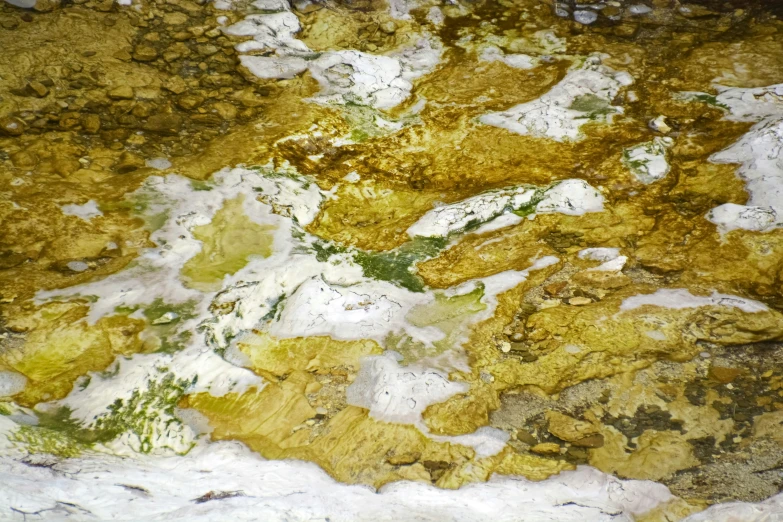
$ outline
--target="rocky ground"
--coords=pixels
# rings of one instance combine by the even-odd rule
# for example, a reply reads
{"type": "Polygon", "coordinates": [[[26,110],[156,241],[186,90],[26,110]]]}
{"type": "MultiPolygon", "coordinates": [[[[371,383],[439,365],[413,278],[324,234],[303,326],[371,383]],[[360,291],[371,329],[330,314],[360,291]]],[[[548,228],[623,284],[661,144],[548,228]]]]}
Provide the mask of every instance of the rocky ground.
{"type": "Polygon", "coordinates": [[[235,515],[285,520],[338,516],[331,498],[354,499],[357,511],[343,519],[427,520],[454,504],[454,520],[537,520],[781,520],[783,387],[783,9],[774,1],[414,1],[160,0],[105,1],[7,0],[0,4],[0,470],[10,486],[0,497],[0,510],[6,518],[122,519],[138,496],[147,516],[217,519],[217,504],[235,515]],[[89,469],[106,504],[83,492],[87,474],[89,469]],[[204,472],[191,489],[166,484],[173,467],[183,483],[204,472]],[[348,484],[381,488],[376,502],[348,484]],[[311,491],[306,501],[285,500],[290,491],[311,491]]]}

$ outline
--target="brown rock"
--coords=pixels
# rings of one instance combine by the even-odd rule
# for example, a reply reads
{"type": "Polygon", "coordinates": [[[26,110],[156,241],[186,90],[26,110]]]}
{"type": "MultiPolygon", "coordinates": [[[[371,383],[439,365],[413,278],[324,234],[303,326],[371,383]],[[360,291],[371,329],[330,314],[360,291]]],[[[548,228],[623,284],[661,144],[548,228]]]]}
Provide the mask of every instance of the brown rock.
{"type": "Polygon", "coordinates": [[[717,16],[721,13],[719,13],[699,4],[682,4],[678,9],[679,14],[687,18],[700,18],[713,16],[717,16]]]}
{"type": "Polygon", "coordinates": [[[130,61],[132,60],[132,56],[130,52],[126,49],[123,49],[118,51],[113,54],[113,57],[122,61],[130,61]]]}
{"type": "Polygon", "coordinates": [[[197,108],[203,103],[204,99],[202,96],[194,95],[182,95],[177,101],[177,105],[186,110],[192,110],[197,108]]]}
{"type": "Polygon", "coordinates": [[[177,42],[166,49],[167,53],[163,56],[168,56],[171,58],[167,61],[172,61],[181,58],[187,57],[191,55],[192,51],[188,47],[188,46],[181,42],[177,42]]]}
{"type": "Polygon", "coordinates": [[[623,287],[628,285],[632,282],[628,277],[621,272],[617,271],[591,270],[585,270],[574,275],[572,279],[576,283],[583,285],[601,289],[614,289],[623,287]]]}
{"type": "Polygon", "coordinates": [[[574,446],[589,448],[598,448],[603,447],[605,441],[603,435],[599,434],[595,434],[572,442],[574,446]]]}
{"type": "Polygon", "coordinates": [[[229,103],[225,102],[218,102],[212,105],[214,110],[223,120],[234,120],[237,115],[237,108],[233,105],[229,103]]]}
{"type": "Polygon", "coordinates": [[[193,114],[190,118],[193,122],[204,125],[219,126],[223,121],[221,117],[216,114],[212,113],[206,114],[193,114]]]}
{"type": "Polygon", "coordinates": [[[238,115],[240,119],[247,120],[253,119],[256,115],[256,109],[247,107],[241,111],[240,111],[238,115]]]}
{"type": "Polygon", "coordinates": [[[518,430],[516,433],[516,439],[522,442],[531,446],[535,446],[537,443],[537,439],[531,434],[525,430],[518,430]]]}
{"type": "Polygon", "coordinates": [[[121,85],[109,91],[108,95],[111,99],[118,100],[128,100],[134,98],[134,91],[130,86],[126,85],[121,85]]]}
{"type": "Polygon", "coordinates": [[[99,2],[96,2],[95,9],[101,12],[107,12],[111,11],[114,7],[114,0],[103,0],[99,2]]]}
{"type": "Polygon", "coordinates": [[[737,377],[743,373],[742,369],[727,367],[715,366],[711,366],[707,375],[712,379],[721,383],[726,384],[733,382],[737,377]]]}
{"type": "Polygon", "coordinates": [[[774,412],[766,413],[754,418],[753,429],[753,436],[756,438],[762,438],[766,437],[776,441],[779,443],[783,443],[783,411],[776,411],[774,412]]]}
{"type": "Polygon", "coordinates": [[[530,449],[531,452],[543,455],[560,455],[560,445],[553,443],[541,443],[534,446],[530,449]]]}
{"type": "Polygon", "coordinates": [[[121,174],[129,173],[145,166],[144,160],[131,152],[125,151],[120,156],[118,162],[115,166],[115,171],[121,174]]]}
{"type": "Polygon", "coordinates": [[[177,12],[170,12],[172,13],[167,13],[163,16],[163,20],[165,24],[170,25],[182,25],[187,23],[189,19],[188,16],[183,13],[177,12]]]}
{"type": "Polygon", "coordinates": [[[16,29],[19,25],[19,21],[15,19],[5,19],[0,22],[0,27],[7,30],[12,30],[16,29]]]}
{"type": "Polygon", "coordinates": [[[639,24],[624,21],[620,23],[613,28],[613,33],[618,36],[623,37],[629,38],[635,36],[639,29],[639,24]]]}
{"type": "Polygon", "coordinates": [[[568,282],[566,281],[562,281],[560,282],[552,283],[548,285],[544,286],[544,290],[547,295],[554,296],[558,294],[567,286],[568,282]]]}
{"type": "Polygon", "coordinates": [[[323,385],[319,382],[315,381],[308,384],[305,389],[305,394],[314,394],[319,392],[323,387],[323,385]]]}
{"type": "Polygon", "coordinates": [[[48,12],[53,10],[60,6],[60,0],[37,0],[33,6],[33,10],[40,12],[48,12]]]}
{"type": "Polygon", "coordinates": [[[13,117],[7,117],[3,118],[0,118],[0,133],[12,136],[18,136],[24,133],[25,129],[25,124],[21,119],[13,117]]]}
{"type": "Polygon", "coordinates": [[[39,81],[33,81],[27,84],[26,89],[30,96],[34,96],[40,98],[45,97],[49,93],[49,89],[39,81]]]}
{"type": "Polygon", "coordinates": [[[183,118],[177,114],[169,113],[163,113],[161,114],[156,114],[150,117],[144,127],[145,130],[161,134],[177,135],[183,123],[183,118]]]}
{"type": "Polygon", "coordinates": [[[595,445],[591,446],[588,444],[596,444],[600,442],[601,447],[603,444],[603,437],[599,434],[597,429],[590,423],[573,418],[556,411],[550,411],[546,413],[546,418],[548,425],[548,431],[553,435],[563,440],[580,446],[585,445],[588,447],[600,447],[595,445]],[[577,444],[577,442],[590,438],[591,439],[583,444],[577,444]]]}
{"type": "Polygon", "coordinates": [[[154,109],[154,105],[150,103],[144,102],[140,102],[133,107],[132,112],[133,115],[139,118],[147,118],[152,114],[154,109]]]}
{"type": "Polygon", "coordinates": [[[175,94],[181,94],[187,90],[187,86],[182,78],[178,76],[173,76],[166,81],[163,86],[165,89],[175,94]]]}
{"type": "Polygon", "coordinates": [[[388,463],[395,466],[404,465],[410,465],[416,462],[421,458],[421,454],[417,452],[408,452],[400,454],[395,454],[390,456],[386,459],[388,463]]]}
{"type": "Polygon", "coordinates": [[[23,150],[10,155],[10,158],[14,166],[18,168],[31,168],[38,164],[38,158],[36,154],[29,151],[23,150]]]}
{"type": "Polygon", "coordinates": [[[93,134],[97,133],[100,129],[101,125],[100,117],[95,114],[83,114],[80,119],[83,130],[88,133],[93,134]]]}
{"type": "Polygon", "coordinates": [[[158,56],[158,52],[155,48],[145,45],[140,45],[135,48],[132,56],[134,60],[142,62],[147,62],[155,60],[158,56]]]}
{"type": "Polygon", "coordinates": [[[253,89],[248,88],[237,91],[231,96],[244,106],[247,107],[257,107],[262,105],[265,103],[263,98],[255,93],[253,89]]]}
{"type": "Polygon", "coordinates": [[[220,49],[214,45],[210,44],[201,45],[197,46],[197,51],[199,55],[204,56],[210,56],[217,53],[220,49]]]}

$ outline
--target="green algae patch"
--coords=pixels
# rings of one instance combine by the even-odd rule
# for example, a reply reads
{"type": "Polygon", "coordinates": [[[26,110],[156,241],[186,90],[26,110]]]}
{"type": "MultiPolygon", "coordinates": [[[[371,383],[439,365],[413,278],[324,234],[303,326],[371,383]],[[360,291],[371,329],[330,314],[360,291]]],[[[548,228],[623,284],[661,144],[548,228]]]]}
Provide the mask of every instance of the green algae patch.
{"type": "Polygon", "coordinates": [[[416,274],[414,266],[417,262],[437,255],[447,245],[447,238],[428,238],[418,237],[413,240],[393,250],[384,252],[373,252],[357,251],[354,255],[354,261],[362,267],[365,276],[379,280],[388,281],[414,292],[423,292],[425,287],[423,280],[416,274]]]}
{"type": "Polygon", "coordinates": [[[617,112],[617,109],[614,107],[606,100],[593,94],[586,94],[576,98],[568,108],[586,114],[582,117],[592,120],[610,114],[617,112]]]}
{"type": "Polygon", "coordinates": [[[371,107],[348,102],[342,109],[342,114],[346,122],[351,129],[349,139],[357,144],[372,138],[385,136],[391,134],[408,125],[420,122],[420,119],[416,116],[404,116],[398,119],[391,118],[387,115],[382,113],[378,110],[371,107]]]}
{"type": "Polygon", "coordinates": [[[727,111],[731,110],[729,106],[719,101],[716,95],[698,92],[683,92],[675,94],[675,99],[686,101],[698,102],[718,108],[727,111]]]}
{"type": "MultiPolygon", "coordinates": [[[[127,399],[116,399],[108,408],[109,412],[95,421],[94,430],[99,440],[111,440],[127,432],[134,434],[139,440],[138,452],[148,453],[161,445],[158,439],[162,438],[157,425],[162,422],[166,428],[180,424],[174,410],[178,402],[189,388],[196,383],[196,376],[191,381],[176,378],[174,374],[169,372],[164,374],[160,380],[151,380],[145,390],[135,389],[127,399]]],[[[167,371],[159,368],[161,372],[167,371]]]]}
{"type": "Polygon", "coordinates": [[[95,433],[82,427],[71,416],[71,410],[66,407],[61,407],[49,412],[34,412],[39,422],[35,425],[20,425],[9,437],[10,441],[21,446],[31,454],[48,454],[63,458],[71,458],[81,455],[85,450],[89,450],[97,442],[105,442],[98,439],[95,433]]]}
{"type": "Polygon", "coordinates": [[[226,201],[222,209],[216,213],[211,223],[194,228],[193,233],[194,237],[202,242],[202,251],[186,262],[181,271],[186,286],[203,291],[216,291],[220,289],[223,278],[227,275],[232,275],[244,267],[254,256],[267,257],[273,253],[274,234],[275,226],[255,223],[243,211],[243,196],[235,199],[226,201]]]}
{"type": "Polygon", "coordinates": [[[150,305],[128,307],[122,306],[114,309],[117,314],[129,315],[140,310],[149,323],[145,331],[154,334],[158,344],[155,351],[171,353],[182,349],[192,336],[192,332],[179,330],[181,323],[196,316],[195,309],[198,303],[194,300],[190,300],[183,303],[174,304],[166,303],[162,298],[156,298],[150,305]]]}
{"type": "Polygon", "coordinates": [[[62,433],[56,430],[34,426],[22,425],[9,438],[9,440],[25,447],[28,452],[32,454],[50,454],[59,457],[70,458],[79,456],[88,447],[62,433]]]}
{"type": "Polygon", "coordinates": [[[170,217],[170,210],[163,194],[151,187],[146,185],[131,194],[126,195],[124,199],[102,203],[99,205],[102,212],[122,211],[126,211],[143,219],[145,223],[145,227],[151,232],[157,231],[163,227],[170,217]]]}
{"type": "Polygon", "coordinates": [[[417,237],[412,240],[392,250],[386,251],[368,251],[340,246],[333,243],[320,240],[313,243],[312,248],[317,260],[325,263],[331,256],[346,253],[351,256],[354,262],[362,268],[364,276],[381,281],[386,281],[414,292],[423,292],[426,286],[423,281],[416,273],[415,264],[437,255],[447,246],[448,238],[430,237],[417,237]]]}

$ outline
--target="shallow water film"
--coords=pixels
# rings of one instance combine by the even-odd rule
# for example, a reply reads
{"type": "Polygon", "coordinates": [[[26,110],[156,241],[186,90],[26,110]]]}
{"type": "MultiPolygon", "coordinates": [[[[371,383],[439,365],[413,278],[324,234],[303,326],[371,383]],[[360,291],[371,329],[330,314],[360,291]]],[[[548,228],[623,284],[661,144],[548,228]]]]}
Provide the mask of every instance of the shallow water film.
{"type": "Polygon", "coordinates": [[[783,3],[769,0],[81,0],[0,0],[0,520],[159,520],[560,522],[783,521],[783,226],[783,3]]]}

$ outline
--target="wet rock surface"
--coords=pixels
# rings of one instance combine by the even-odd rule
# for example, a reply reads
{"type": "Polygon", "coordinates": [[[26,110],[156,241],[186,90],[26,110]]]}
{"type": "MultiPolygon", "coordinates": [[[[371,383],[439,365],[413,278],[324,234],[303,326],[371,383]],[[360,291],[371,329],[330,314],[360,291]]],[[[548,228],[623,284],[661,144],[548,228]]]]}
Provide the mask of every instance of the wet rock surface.
{"type": "MultiPolygon", "coordinates": [[[[11,493],[0,497],[0,513],[46,513],[121,519],[126,496],[143,489],[151,514],[231,502],[246,509],[261,495],[232,486],[236,473],[275,473],[318,483],[312,513],[330,514],[321,479],[287,466],[297,461],[313,462],[348,499],[348,484],[414,488],[402,499],[383,489],[377,505],[414,513],[423,483],[466,504],[454,520],[488,520],[480,506],[501,486],[535,515],[592,520],[684,520],[698,512],[708,520],[731,502],[760,503],[780,493],[783,457],[783,222],[776,197],[782,195],[783,13],[776,2],[662,0],[473,2],[351,1],[337,2],[138,0],[126,2],[0,2],[0,430],[0,460],[14,488],[43,479],[25,473],[92,462],[121,478],[124,455],[142,467],[194,460],[219,479],[166,507],[142,484],[115,491],[117,512],[75,495],[64,508],[39,491],[23,507],[11,493]],[[590,493],[598,511],[580,504],[579,485],[589,481],[627,488],[629,498],[619,502],[603,490],[590,493]],[[533,500],[508,476],[523,477],[542,488],[533,500]],[[265,458],[251,470],[235,464],[265,458]]],[[[775,498],[762,505],[738,505],[757,518],[783,513],[775,498]]]]}

